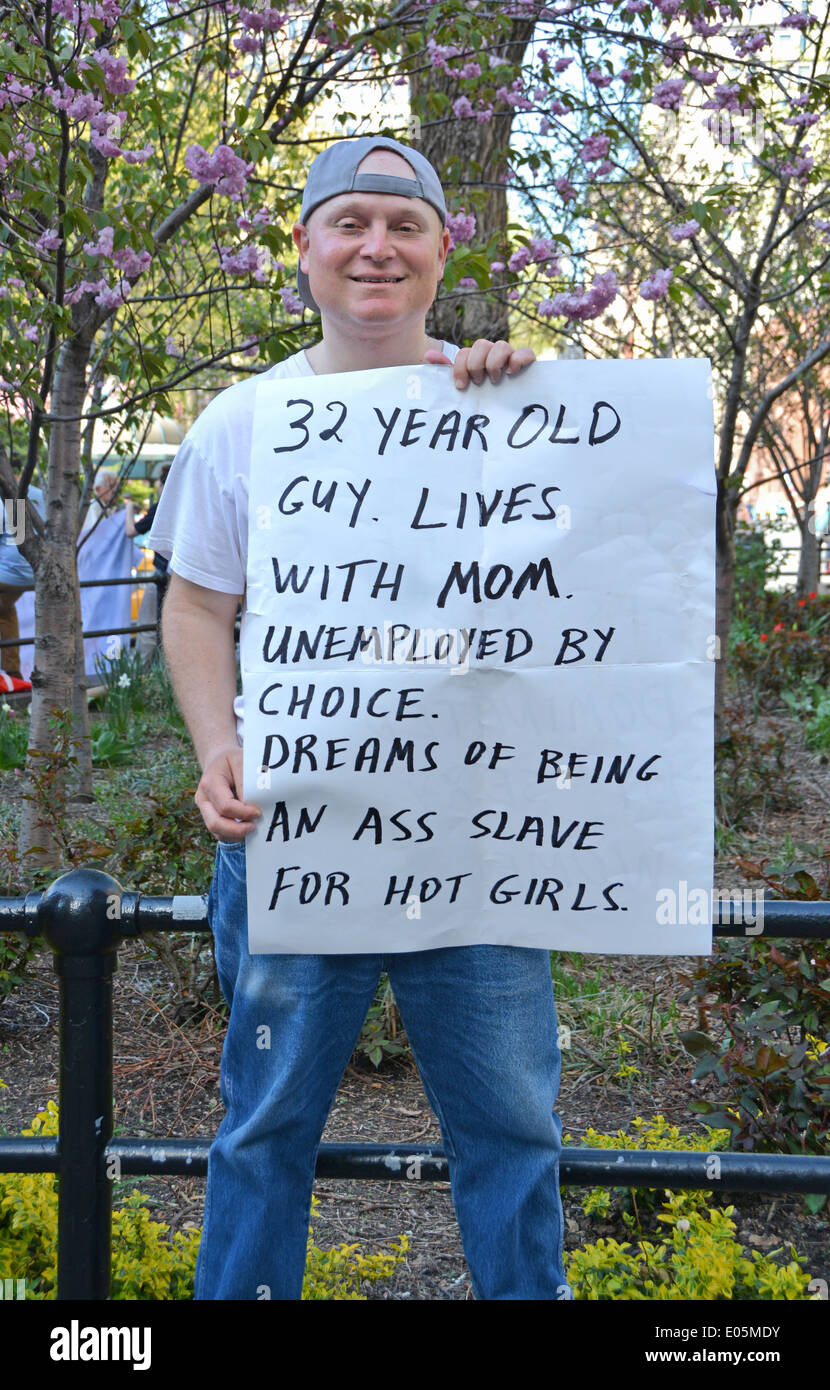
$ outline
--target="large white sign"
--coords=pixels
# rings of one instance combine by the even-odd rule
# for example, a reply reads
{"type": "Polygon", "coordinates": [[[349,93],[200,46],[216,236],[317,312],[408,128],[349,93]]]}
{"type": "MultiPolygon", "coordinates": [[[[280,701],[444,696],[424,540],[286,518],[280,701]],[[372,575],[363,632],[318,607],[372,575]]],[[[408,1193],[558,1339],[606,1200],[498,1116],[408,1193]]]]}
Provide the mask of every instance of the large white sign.
{"type": "Polygon", "coordinates": [[[714,541],[713,424],[708,360],[535,363],[516,377],[457,392],[447,367],[396,368],[261,383],[258,389],[250,472],[247,606],[242,638],[246,798],[265,811],[247,845],[249,940],[251,952],[389,952],[488,942],[603,953],[709,953],[713,833],[714,541]]]}

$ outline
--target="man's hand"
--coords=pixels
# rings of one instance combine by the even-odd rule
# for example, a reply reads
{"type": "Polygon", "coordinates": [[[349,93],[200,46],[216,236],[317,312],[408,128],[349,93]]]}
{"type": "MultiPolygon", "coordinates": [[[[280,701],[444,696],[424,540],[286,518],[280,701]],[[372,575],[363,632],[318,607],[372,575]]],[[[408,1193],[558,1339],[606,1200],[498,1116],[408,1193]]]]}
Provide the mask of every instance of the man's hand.
{"type": "Polygon", "coordinates": [[[537,358],[532,348],[514,348],[503,339],[494,343],[489,340],[479,339],[469,348],[460,349],[454,362],[438,349],[427,349],[424,360],[431,363],[452,365],[454,385],[463,390],[471,379],[477,385],[482,384],[486,375],[493,384],[499,383],[503,373],[514,375],[537,358]]]}
{"type": "Polygon", "coordinates": [[[255,827],[255,823],[261,814],[261,809],[240,799],[243,782],[243,750],[238,744],[218,751],[205,766],[194,798],[208,830],[218,839],[229,841],[242,841],[255,827]]]}

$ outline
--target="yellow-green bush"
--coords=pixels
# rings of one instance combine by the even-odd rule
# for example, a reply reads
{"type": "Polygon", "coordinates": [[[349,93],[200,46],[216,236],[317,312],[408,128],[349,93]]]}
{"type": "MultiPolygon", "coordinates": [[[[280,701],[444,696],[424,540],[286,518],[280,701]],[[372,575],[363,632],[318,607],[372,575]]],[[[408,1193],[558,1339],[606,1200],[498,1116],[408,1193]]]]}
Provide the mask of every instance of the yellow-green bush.
{"type": "MultiPolygon", "coordinates": [[[[151,1219],[143,1195],[135,1188],[112,1213],[112,1300],[191,1300],[200,1231],[177,1232],[170,1238],[168,1225],[151,1219]]],[[[25,1281],[25,1298],[45,1301],[56,1298],[57,1264],[57,1188],[54,1174],[11,1174],[0,1174],[0,1277],[25,1281]]],[[[365,1300],[360,1283],[389,1277],[405,1256],[409,1244],[405,1234],[391,1244],[391,1253],[364,1254],[357,1245],[342,1245],[326,1252],[313,1244],[311,1226],[302,1298],[310,1300],[365,1300]]],[[[58,1106],[52,1101],[35,1117],[30,1127],[21,1132],[26,1136],[55,1136],[58,1132],[58,1106]]],[[[312,1214],[317,1210],[313,1199],[312,1214]]]]}
{"type": "MultiPolygon", "coordinates": [[[[729,1130],[704,1126],[704,1133],[697,1135],[684,1134],[661,1114],[648,1121],[638,1116],[631,1123],[632,1134],[622,1129],[613,1134],[603,1134],[590,1127],[577,1142],[569,1134],[564,1136],[565,1142],[576,1142],[582,1147],[597,1148],[698,1151],[707,1153],[728,1148],[729,1130]]],[[[592,1218],[603,1220],[619,1215],[629,1229],[640,1229],[640,1212],[653,1211],[658,1205],[664,1188],[644,1189],[595,1187],[589,1189],[581,1201],[583,1211],[592,1218]]],[[[691,1191],[685,1195],[696,1208],[705,1211],[711,1200],[711,1191],[691,1191]]]]}
{"type": "Polygon", "coordinates": [[[782,1267],[771,1258],[781,1250],[763,1256],[754,1251],[748,1260],[734,1236],[733,1207],[705,1212],[698,1211],[693,1200],[697,1193],[668,1194],[664,1209],[657,1217],[671,1227],[663,1243],[641,1240],[633,1244],[602,1239],[566,1257],[566,1272],[575,1300],[675,1301],[680,1300],[812,1300],[806,1289],[811,1276],[804,1271],[794,1248],[790,1248],[791,1261],[782,1267]]]}

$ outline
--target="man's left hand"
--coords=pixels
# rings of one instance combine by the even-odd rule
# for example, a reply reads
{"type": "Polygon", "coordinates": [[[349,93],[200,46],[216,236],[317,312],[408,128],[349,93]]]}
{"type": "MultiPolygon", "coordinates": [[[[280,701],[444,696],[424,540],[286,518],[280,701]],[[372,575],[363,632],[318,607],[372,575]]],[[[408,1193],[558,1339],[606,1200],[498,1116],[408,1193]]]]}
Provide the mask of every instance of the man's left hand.
{"type": "Polygon", "coordinates": [[[514,375],[537,359],[535,352],[530,347],[514,348],[504,340],[494,342],[480,338],[469,348],[460,349],[454,362],[438,349],[428,349],[423,360],[431,363],[452,365],[454,385],[463,390],[471,379],[477,385],[482,384],[486,377],[494,384],[500,380],[503,374],[514,375]]]}

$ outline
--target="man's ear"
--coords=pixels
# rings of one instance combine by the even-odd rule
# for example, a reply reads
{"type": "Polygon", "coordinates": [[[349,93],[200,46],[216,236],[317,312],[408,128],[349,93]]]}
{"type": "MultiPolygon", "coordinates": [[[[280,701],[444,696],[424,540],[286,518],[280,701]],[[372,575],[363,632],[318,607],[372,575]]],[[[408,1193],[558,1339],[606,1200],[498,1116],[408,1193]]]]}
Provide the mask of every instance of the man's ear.
{"type": "Polygon", "coordinates": [[[442,234],[440,246],[440,250],[441,254],[439,268],[439,278],[443,278],[443,275],[449,250],[451,236],[448,229],[444,228],[442,234]]]}
{"type": "Polygon", "coordinates": [[[298,222],[292,228],[292,237],[299,253],[300,259],[300,268],[305,272],[307,268],[303,263],[303,259],[307,258],[309,242],[309,235],[307,229],[303,224],[298,222]]]}

